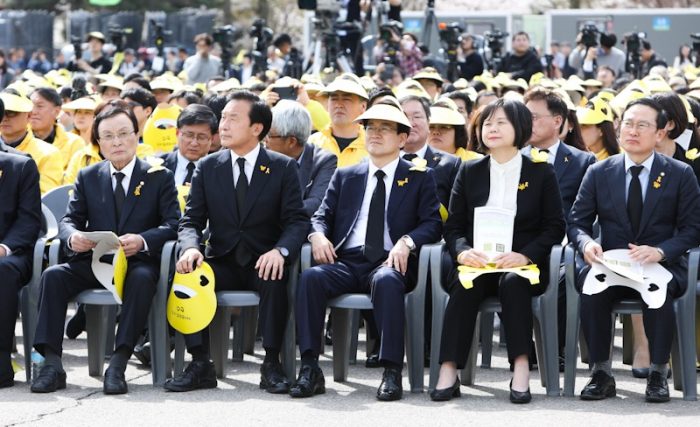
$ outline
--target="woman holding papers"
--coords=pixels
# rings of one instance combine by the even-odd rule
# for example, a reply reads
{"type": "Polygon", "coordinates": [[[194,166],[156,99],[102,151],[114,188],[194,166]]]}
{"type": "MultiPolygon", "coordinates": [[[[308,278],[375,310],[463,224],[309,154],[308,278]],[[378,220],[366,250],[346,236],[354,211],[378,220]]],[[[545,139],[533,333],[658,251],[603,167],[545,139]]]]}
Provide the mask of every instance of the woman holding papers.
{"type": "Polygon", "coordinates": [[[475,279],[469,289],[461,284],[456,268],[452,273],[446,288],[451,297],[446,309],[440,354],[441,369],[438,383],[431,395],[432,400],[447,400],[460,395],[457,373],[466,363],[480,303],[488,296],[498,296],[503,308],[501,317],[507,334],[508,357],[514,368],[510,397],[512,403],[528,403],[531,399],[529,388],[529,356],[532,338],[531,297],[542,293],[546,286],[548,256],[553,246],[561,242],[565,229],[561,200],[554,170],[547,162],[536,162],[520,154],[519,150],[529,140],[532,130],[532,114],[521,102],[499,100],[485,107],[478,122],[481,133],[481,143],[489,155],[482,159],[463,164],[457,176],[450,200],[449,217],[445,225],[445,239],[452,258],[460,265],[479,268],[489,265],[498,269],[520,267],[535,263],[540,268],[540,284],[533,285],[526,279],[512,272],[483,274],[475,279]],[[511,224],[501,224],[504,229],[512,227],[512,236],[498,236],[493,221],[508,215],[478,215],[480,208],[496,209],[496,213],[510,211],[511,224]],[[478,249],[474,242],[486,240],[478,249]],[[476,225],[476,216],[485,225],[476,225]]]}

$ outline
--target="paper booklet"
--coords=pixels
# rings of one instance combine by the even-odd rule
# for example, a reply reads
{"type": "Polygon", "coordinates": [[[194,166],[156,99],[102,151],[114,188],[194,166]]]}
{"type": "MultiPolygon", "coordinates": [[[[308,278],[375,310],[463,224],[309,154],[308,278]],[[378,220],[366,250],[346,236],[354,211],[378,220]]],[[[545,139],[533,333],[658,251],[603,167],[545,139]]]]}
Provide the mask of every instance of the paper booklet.
{"type": "Polygon", "coordinates": [[[473,245],[474,249],[484,252],[488,256],[490,263],[498,256],[512,251],[513,232],[514,226],[515,212],[511,210],[491,207],[479,207],[474,209],[473,245]]]}
{"type": "Polygon", "coordinates": [[[127,260],[123,249],[117,235],[110,231],[102,231],[100,232],[83,232],[83,236],[97,244],[93,250],[92,261],[92,269],[93,273],[102,286],[106,289],[111,292],[118,304],[122,304],[124,282],[127,270],[127,260]]]}

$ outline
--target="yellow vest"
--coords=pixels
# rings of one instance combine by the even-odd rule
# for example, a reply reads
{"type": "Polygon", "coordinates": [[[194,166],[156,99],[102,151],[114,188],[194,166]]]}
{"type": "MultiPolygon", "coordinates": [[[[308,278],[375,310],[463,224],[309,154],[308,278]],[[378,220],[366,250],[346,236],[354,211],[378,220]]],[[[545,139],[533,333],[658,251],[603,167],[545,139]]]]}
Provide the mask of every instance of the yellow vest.
{"type": "Polygon", "coordinates": [[[58,148],[37,138],[35,138],[31,130],[27,130],[27,134],[20,144],[14,148],[30,155],[36,163],[40,174],[40,192],[44,194],[57,186],[61,185],[63,172],[63,158],[61,153],[58,148]]]}
{"type": "Polygon", "coordinates": [[[314,134],[309,138],[309,142],[314,144],[336,155],[338,159],[337,167],[351,166],[359,163],[368,156],[365,146],[365,132],[361,125],[358,125],[359,132],[358,137],[345,148],[341,153],[337,142],[333,136],[331,127],[330,125],[322,130],[314,134]]]}
{"type": "Polygon", "coordinates": [[[466,161],[475,160],[483,157],[483,155],[473,151],[467,150],[464,148],[460,147],[455,151],[455,155],[461,158],[463,160],[461,161],[466,161]]]}
{"type": "MultiPolygon", "coordinates": [[[[63,175],[63,185],[69,184],[73,184],[77,178],[78,172],[83,168],[100,162],[103,160],[100,155],[98,146],[93,144],[89,144],[74,154],[71,159],[63,175]]],[[[137,157],[144,158],[153,155],[153,148],[145,144],[139,144],[137,148],[137,157]]]]}

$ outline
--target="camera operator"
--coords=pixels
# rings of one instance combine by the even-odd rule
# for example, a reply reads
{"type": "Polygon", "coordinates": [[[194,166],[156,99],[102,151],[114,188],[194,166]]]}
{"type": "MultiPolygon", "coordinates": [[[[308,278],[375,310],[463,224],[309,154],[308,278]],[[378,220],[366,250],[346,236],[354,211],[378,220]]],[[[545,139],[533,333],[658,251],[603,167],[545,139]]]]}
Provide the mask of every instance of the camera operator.
{"type": "Polygon", "coordinates": [[[78,72],[86,72],[94,75],[102,73],[106,73],[110,71],[112,67],[112,62],[102,54],[106,38],[101,32],[94,31],[96,32],[90,32],[87,36],[87,40],[90,52],[90,62],[88,62],[81,57],[77,57],[69,63],[68,68],[69,71],[78,72]]]}
{"type": "Polygon", "coordinates": [[[188,57],[185,61],[183,69],[187,75],[187,84],[206,83],[209,79],[222,73],[221,68],[222,64],[220,58],[211,54],[213,43],[213,39],[211,35],[204,33],[197,35],[194,39],[197,51],[195,55],[188,57]]]}
{"type": "Polygon", "coordinates": [[[292,48],[292,40],[290,35],[286,33],[282,33],[273,40],[274,54],[269,59],[268,63],[269,68],[277,70],[281,74],[285,66],[289,54],[292,48]]]}
{"type": "Polygon", "coordinates": [[[664,59],[657,57],[655,52],[652,48],[651,43],[647,40],[643,40],[641,43],[640,57],[642,70],[642,75],[644,76],[648,75],[651,69],[655,66],[669,67],[664,59]]]}
{"type": "Polygon", "coordinates": [[[473,36],[467,33],[463,33],[460,39],[459,61],[460,77],[470,81],[476,76],[481,75],[484,69],[484,63],[483,59],[476,49],[473,36]]]}
{"type": "Polygon", "coordinates": [[[539,72],[543,72],[543,67],[535,51],[531,48],[529,34],[523,31],[513,34],[512,41],[513,52],[509,52],[502,60],[501,67],[496,71],[510,73],[513,80],[521,78],[528,82],[532,75],[539,72]]]}
{"type": "Polygon", "coordinates": [[[617,76],[625,72],[625,60],[626,56],[623,51],[615,47],[617,42],[617,38],[615,34],[611,32],[600,34],[599,47],[591,46],[587,49],[586,44],[582,41],[583,33],[579,33],[577,37],[577,46],[569,56],[569,65],[577,70],[577,74],[581,77],[594,79],[597,67],[606,66],[612,69],[617,76]]]}
{"type": "Polygon", "coordinates": [[[402,34],[402,24],[397,21],[390,21],[386,24],[382,25],[382,32],[386,32],[386,34],[382,33],[382,37],[378,40],[374,51],[374,55],[377,63],[388,62],[389,53],[396,45],[395,59],[392,58],[401,69],[404,75],[411,76],[423,67],[423,54],[418,45],[418,40],[416,36],[410,33],[402,34]]]}

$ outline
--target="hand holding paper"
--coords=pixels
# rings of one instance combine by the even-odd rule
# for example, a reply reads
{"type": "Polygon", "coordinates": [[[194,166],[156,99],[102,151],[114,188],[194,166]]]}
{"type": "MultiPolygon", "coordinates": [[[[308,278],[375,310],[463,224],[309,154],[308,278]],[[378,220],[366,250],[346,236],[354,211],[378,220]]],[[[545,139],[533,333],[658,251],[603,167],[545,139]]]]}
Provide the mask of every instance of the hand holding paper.
{"type": "Polygon", "coordinates": [[[113,232],[107,231],[102,232],[93,232],[81,233],[81,237],[86,239],[95,244],[92,257],[92,269],[93,273],[102,286],[111,292],[118,303],[122,303],[123,288],[127,270],[127,260],[119,239],[113,232]],[[110,261],[105,261],[107,255],[113,255],[110,261]]]}
{"type": "Polygon", "coordinates": [[[661,253],[654,247],[649,246],[645,245],[638,246],[633,244],[629,244],[630,252],[630,258],[633,260],[643,264],[660,262],[662,259],[661,253]]]}
{"type": "Polygon", "coordinates": [[[511,268],[524,266],[529,264],[529,260],[523,255],[519,253],[515,252],[510,252],[497,256],[494,260],[496,268],[511,268]]]}
{"type": "Polygon", "coordinates": [[[118,238],[122,247],[127,258],[132,256],[143,250],[144,244],[143,238],[136,234],[126,234],[118,238]]]}
{"type": "Polygon", "coordinates": [[[489,261],[488,255],[476,249],[472,248],[459,254],[458,259],[458,263],[467,266],[471,267],[480,268],[486,267],[489,261]]]}
{"type": "Polygon", "coordinates": [[[77,253],[83,253],[91,250],[95,248],[97,244],[97,242],[86,237],[80,232],[76,232],[70,236],[70,244],[71,250],[77,253]]]}

